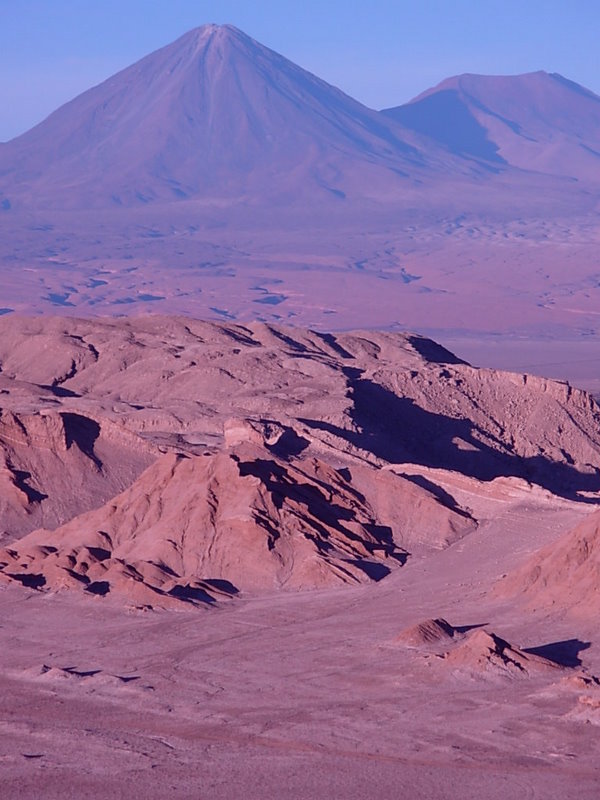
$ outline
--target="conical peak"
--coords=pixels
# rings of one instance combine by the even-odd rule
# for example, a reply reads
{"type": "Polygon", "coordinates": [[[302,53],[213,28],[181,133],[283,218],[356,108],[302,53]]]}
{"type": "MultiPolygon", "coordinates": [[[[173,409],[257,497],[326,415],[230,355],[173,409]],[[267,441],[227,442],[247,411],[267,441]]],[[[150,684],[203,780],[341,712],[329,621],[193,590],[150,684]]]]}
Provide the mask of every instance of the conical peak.
{"type": "MultiPolygon", "coordinates": [[[[402,139],[400,128],[231,25],[208,24],[191,30],[173,42],[148,55],[67,104],[1,154],[0,173],[9,170],[20,187],[26,176],[54,173],[64,174],[65,192],[71,205],[73,176],[91,202],[130,204],[163,198],[189,198],[210,193],[219,198],[265,189],[280,194],[282,185],[271,176],[295,176],[298,169],[311,189],[340,199],[364,182],[354,175],[363,171],[377,174],[386,185],[395,186],[397,178],[422,167],[423,159],[416,147],[402,139]]],[[[57,202],[57,183],[47,180],[52,204],[57,202]]],[[[297,197],[295,188],[288,195],[297,197]]]]}
{"type": "Polygon", "coordinates": [[[213,36],[213,35],[226,36],[232,35],[239,36],[246,36],[243,32],[235,26],[228,24],[208,23],[190,30],[189,34],[194,34],[200,37],[213,36]]]}
{"type": "Polygon", "coordinates": [[[178,40],[181,43],[191,43],[198,49],[203,49],[212,44],[230,42],[235,40],[249,42],[254,41],[233,25],[227,24],[219,24],[209,23],[190,30],[178,40]]]}
{"type": "Polygon", "coordinates": [[[145,62],[152,61],[162,56],[172,60],[172,64],[178,72],[185,65],[195,64],[208,58],[207,66],[215,68],[222,62],[228,62],[235,51],[255,59],[259,52],[264,53],[268,50],[237,28],[228,24],[208,24],[192,29],[170,44],[146,57],[145,62]]]}

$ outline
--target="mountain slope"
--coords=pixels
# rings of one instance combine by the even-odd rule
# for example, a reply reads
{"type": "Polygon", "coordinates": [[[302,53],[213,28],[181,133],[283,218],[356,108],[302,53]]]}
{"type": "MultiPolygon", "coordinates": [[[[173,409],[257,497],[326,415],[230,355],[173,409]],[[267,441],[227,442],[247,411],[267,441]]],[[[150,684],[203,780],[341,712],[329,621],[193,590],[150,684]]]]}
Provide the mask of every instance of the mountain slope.
{"type": "MultiPolygon", "coordinates": [[[[30,132],[0,147],[0,270],[4,279],[0,314],[57,312],[87,316],[154,312],[241,321],[253,319],[321,328],[410,328],[453,337],[460,331],[573,341],[597,335],[598,151],[598,100],[587,91],[548,74],[509,78],[462,76],[422,100],[433,105],[430,115],[418,120],[420,101],[403,108],[413,116],[401,121],[367,108],[229,26],[208,26],[192,31],[67,104],[30,132]]],[[[518,357],[510,366],[541,360],[518,357]]],[[[578,351],[572,362],[584,363],[578,351]]]]}
{"type": "Polygon", "coordinates": [[[499,595],[509,597],[520,596],[532,606],[539,608],[552,608],[555,612],[567,609],[581,615],[591,614],[596,615],[600,612],[600,511],[596,510],[572,530],[562,536],[559,540],[548,545],[533,555],[519,568],[510,573],[498,583],[496,591],[499,595]]]}
{"type": "MultiPolygon", "coordinates": [[[[380,525],[378,509],[368,501],[341,472],[317,458],[278,457],[270,447],[242,441],[226,451],[196,457],[168,454],[159,459],[128,489],[97,510],[75,518],[55,531],[39,530],[0,552],[1,577],[31,586],[59,589],[69,586],[101,594],[110,592],[143,595],[153,604],[161,605],[166,597],[196,598],[190,587],[206,592],[206,585],[227,586],[242,590],[311,588],[381,579],[406,560],[401,526],[380,525]]],[[[456,538],[462,538],[477,526],[472,518],[441,503],[432,493],[399,476],[392,476],[396,516],[409,526],[453,529],[456,538]],[[414,514],[415,505],[422,513],[422,519],[414,514]]]]}
{"type": "Polygon", "coordinates": [[[488,76],[467,74],[450,78],[423,93],[405,105],[384,110],[383,114],[422,134],[429,136],[455,154],[489,161],[500,167],[510,165],[525,169],[595,181],[600,180],[600,97],[581,86],[557,74],[540,71],[516,76],[488,76]]]}
{"type": "Polygon", "coordinates": [[[93,508],[130,484],[156,457],[154,449],[138,437],[103,419],[98,420],[78,413],[58,412],[48,409],[41,413],[15,413],[0,407],[0,537],[4,543],[40,526],[52,527],[62,524],[75,515],[93,508]]]}
{"type": "Polygon", "coordinates": [[[253,590],[324,586],[383,578],[410,553],[416,560],[452,546],[475,533],[485,520],[531,506],[582,514],[576,505],[598,501],[600,485],[600,413],[592,398],[564,384],[472,367],[432,341],[415,335],[364,331],[333,334],[257,324],[239,325],[152,316],[126,320],[3,319],[0,323],[0,386],[4,411],[0,419],[0,510],[12,523],[12,542],[3,541],[0,569],[7,581],[54,589],[67,585],[86,591],[134,596],[136,604],[214,597],[211,586],[253,590]],[[43,366],[33,356],[46,353],[43,366]]]}
{"type": "MultiPolygon", "coordinates": [[[[0,320],[0,360],[5,371],[3,406],[20,411],[25,383],[34,392],[41,376],[29,354],[46,351],[45,384],[61,380],[62,401],[70,411],[107,417],[158,443],[173,435],[178,445],[201,453],[206,445],[220,441],[228,418],[267,419],[295,429],[319,452],[338,452],[378,465],[410,463],[466,474],[481,481],[513,477],[533,481],[557,494],[571,497],[579,492],[596,493],[600,488],[600,409],[589,395],[560,383],[520,374],[473,368],[431,340],[411,334],[376,332],[351,332],[332,334],[256,323],[240,325],[153,316],[127,320],[27,319],[7,316],[0,320]],[[93,351],[93,359],[80,358],[68,378],[64,377],[65,354],[77,353],[77,345],[85,353],[93,351]],[[15,362],[13,354],[20,354],[21,364],[15,362]]],[[[43,402],[55,410],[56,396],[43,402]]],[[[370,494],[370,487],[360,485],[359,491],[370,494]]]]}
{"type": "Polygon", "coordinates": [[[408,142],[401,137],[403,129],[230,26],[205,25],[190,32],[64,105],[38,126],[0,148],[0,185],[12,206],[21,196],[29,204],[78,207],[138,203],[194,197],[213,198],[297,194],[307,187],[341,198],[359,184],[362,192],[381,189],[381,182],[388,181],[397,189],[399,178],[425,166],[428,159],[415,145],[419,138],[407,130],[408,142]]]}

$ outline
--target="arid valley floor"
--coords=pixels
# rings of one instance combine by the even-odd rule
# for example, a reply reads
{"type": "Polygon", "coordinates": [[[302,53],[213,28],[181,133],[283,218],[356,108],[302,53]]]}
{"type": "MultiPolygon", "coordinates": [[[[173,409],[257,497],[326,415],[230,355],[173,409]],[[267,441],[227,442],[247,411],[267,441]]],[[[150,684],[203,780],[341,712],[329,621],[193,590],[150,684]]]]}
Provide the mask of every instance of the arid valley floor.
{"type": "Polygon", "coordinates": [[[600,655],[597,618],[600,607],[600,410],[591,396],[564,383],[471,367],[427,338],[406,334],[363,332],[333,335],[260,324],[206,323],[177,318],[86,320],[11,317],[0,321],[0,425],[2,537],[0,570],[3,793],[12,798],[126,798],[133,789],[143,797],[262,798],[595,798],[600,784],[600,655]]]}

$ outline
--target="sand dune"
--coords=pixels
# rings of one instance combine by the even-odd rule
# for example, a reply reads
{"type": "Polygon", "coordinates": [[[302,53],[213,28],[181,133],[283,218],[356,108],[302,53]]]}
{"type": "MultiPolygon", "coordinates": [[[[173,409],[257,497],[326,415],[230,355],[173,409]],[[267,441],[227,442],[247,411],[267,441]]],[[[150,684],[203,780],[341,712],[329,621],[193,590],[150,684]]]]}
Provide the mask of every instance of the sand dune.
{"type": "Polygon", "coordinates": [[[481,629],[473,632],[464,641],[449,651],[444,657],[444,661],[447,666],[457,670],[492,676],[526,677],[537,672],[556,671],[561,669],[561,665],[541,656],[526,652],[512,645],[494,633],[481,629]]]}
{"type": "Polygon", "coordinates": [[[497,586],[497,592],[502,596],[523,598],[531,607],[552,609],[556,613],[566,609],[585,618],[596,615],[600,610],[600,512],[596,511],[591,514],[573,530],[567,533],[558,541],[544,548],[530,558],[523,566],[506,576],[497,586]]]}

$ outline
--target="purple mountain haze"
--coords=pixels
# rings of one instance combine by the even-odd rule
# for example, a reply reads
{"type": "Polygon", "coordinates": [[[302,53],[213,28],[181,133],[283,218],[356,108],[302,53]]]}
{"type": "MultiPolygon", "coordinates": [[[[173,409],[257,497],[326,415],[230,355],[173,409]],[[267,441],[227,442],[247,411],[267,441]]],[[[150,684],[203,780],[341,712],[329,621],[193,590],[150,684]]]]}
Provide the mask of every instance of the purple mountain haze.
{"type": "Polygon", "coordinates": [[[230,26],[209,25],[194,30],[66,104],[33,129],[0,148],[0,172],[3,190],[13,204],[76,208],[116,204],[128,206],[147,202],[197,198],[295,199],[314,189],[340,199],[350,192],[369,193],[398,191],[403,179],[422,178],[428,171],[446,169],[455,162],[444,154],[443,164],[435,144],[368,108],[230,26]]]}
{"type": "Polygon", "coordinates": [[[430,137],[457,155],[485,159],[496,164],[508,164],[523,169],[573,177],[588,182],[600,182],[600,97],[581,86],[557,74],[541,71],[517,76],[485,76],[468,74],[450,78],[423,93],[409,103],[398,107],[384,110],[383,114],[422,134],[430,137]]]}
{"type": "Polygon", "coordinates": [[[600,340],[598,247],[600,170],[600,97],[556,74],[541,72],[509,77],[463,76],[451,78],[403,106],[377,113],[230,26],[207,25],[193,30],[64,105],[30,131],[0,146],[0,312],[103,314],[162,312],[234,320],[256,319],[325,328],[387,327],[415,329],[436,336],[560,337],[563,341],[600,340]]]}

